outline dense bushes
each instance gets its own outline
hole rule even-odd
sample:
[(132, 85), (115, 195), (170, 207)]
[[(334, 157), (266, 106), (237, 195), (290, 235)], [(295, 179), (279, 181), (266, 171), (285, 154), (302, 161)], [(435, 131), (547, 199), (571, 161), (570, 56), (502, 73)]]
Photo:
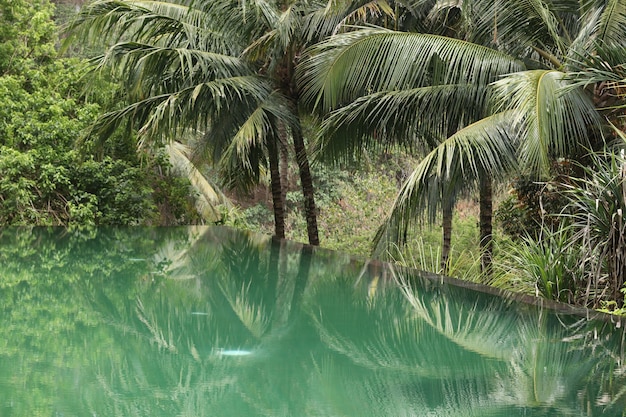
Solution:
[(541, 202), (547, 194), (549, 204), (541, 206), (541, 211), (534, 210), (527, 200), (510, 198), (501, 205), (498, 214), (503, 230), (514, 237), (501, 260), (501, 277), (497, 280), (503, 283), (518, 282), (535, 287), (536, 293), (547, 298), (599, 308), (609, 306), (613, 309), (620, 309), (624, 304), (624, 287), (626, 275), (626, 223), (623, 218), (626, 211), (626, 159), (623, 151), (607, 150), (590, 154), (586, 164), (574, 164), (578, 175), (564, 177), (550, 185), (536, 184), (537, 189), (544, 190), (535, 197)]
[(118, 135), (98, 148), (82, 140), (82, 135), (115, 96), (116, 85), (90, 76), (89, 84), (85, 77), (85, 64), (82, 60), (57, 57), (54, 47), (56, 29), (51, 19), (53, 8), (47, 0), (33, 2), (0, 0), (0, 74), (0, 99), (3, 104), (0, 108), (0, 225), (116, 224), (120, 225), (191, 222), (199, 221), (190, 199), (189, 182), (169, 177), (168, 161), (163, 158), (147, 158), (143, 161), (138, 157), (134, 140), (131, 135)]

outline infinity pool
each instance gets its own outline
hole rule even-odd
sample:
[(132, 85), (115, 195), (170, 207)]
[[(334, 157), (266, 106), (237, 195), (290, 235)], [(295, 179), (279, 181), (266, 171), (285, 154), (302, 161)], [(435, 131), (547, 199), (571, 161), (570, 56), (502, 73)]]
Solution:
[(581, 315), (522, 302), (410, 270), (402, 270), (373, 262), (362, 262), (340, 254), (220, 227), (77, 229), (0, 228), (0, 417), (78, 416), (209, 417), (299, 416), (386, 417), (423, 416), (625, 416), (626, 372), (623, 329), (609, 320), (590, 320)]

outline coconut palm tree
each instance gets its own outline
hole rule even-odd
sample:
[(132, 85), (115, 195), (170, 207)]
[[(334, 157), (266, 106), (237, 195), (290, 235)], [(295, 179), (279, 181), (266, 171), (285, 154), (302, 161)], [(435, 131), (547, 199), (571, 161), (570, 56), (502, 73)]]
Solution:
[[(359, 147), (400, 142), (427, 148), (435, 142), (400, 191), (390, 215), (378, 236), (379, 247), (387, 248), (389, 243), (404, 243), (407, 233), (425, 213), (431, 222), (441, 209), (444, 213), (444, 242), (441, 263), (447, 263), (451, 208), (459, 191), (473, 185), (479, 188), (481, 201), (481, 245), (483, 249), (483, 269), (488, 270), (491, 257), (491, 181), (517, 169), (536, 178), (544, 177), (556, 157), (577, 157), (583, 149), (596, 147), (599, 134), (596, 128), (603, 120), (586, 89), (569, 79), (586, 57), (593, 56), (598, 46), (623, 51), (621, 35), (626, 27), (626, 4), (621, 1), (576, 2), (567, 0), (550, 2), (527, 0), (503, 3), (474, 0), (461, 3), (436, 2), (432, 16), (443, 10), (446, 16), (458, 16), (452, 24), (434, 34), (401, 32), (371, 28), (338, 35), (311, 48), (309, 57), (300, 68), (303, 97), (323, 112), (329, 112), (320, 135), (322, 148), (331, 155), (357, 153)], [(346, 139), (346, 132), (355, 132), (350, 139)]]
[[(85, 6), (70, 28), (83, 39), (110, 44), (104, 55), (95, 60), (99, 68), (110, 66), (125, 84), (130, 105), (101, 117), (93, 129), (105, 137), (124, 121), (138, 130), (143, 144), (176, 139), (191, 130), (202, 139), (194, 152), (196, 159), (204, 156), (217, 163), (229, 186), (247, 188), (259, 181), (262, 170), (269, 162), (273, 195), (277, 237), (284, 237), (284, 212), (282, 202), (277, 198), (280, 194), (276, 145), (280, 125), (289, 129), (296, 125), (293, 110), (288, 107), (286, 98), (276, 91), (270, 79), (258, 74), (255, 67), (240, 57), (249, 42), (248, 35), (257, 34), (259, 15), (252, 10), (246, 11), (245, 4), (238, 5), (215, 2), (203, 5), (184, 1), (137, 1), (98, 0)], [(243, 22), (234, 26), (232, 19)], [(229, 15), (226, 23), (219, 20)]]
[(331, 2), (297, 0), (287, 1), (261, 0), (196, 2), (185, 0), (152, 1), (97, 0), (84, 7), (70, 28), (84, 40), (110, 43), (104, 55), (96, 60), (99, 67), (112, 67), (125, 84), (130, 105), (104, 116), (94, 128), (106, 136), (123, 120), (131, 119), (131, 125), (137, 128), (144, 142), (154, 142), (164, 138), (171, 139), (190, 129), (201, 137), (194, 154), (217, 162), (228, 183), (246, 188), (258, 182), (262, 170), (269, 166), (274, 211), (276, 236), (284, 238), (284, 186), (280, 180), (279, 153), (291, 140), (300, 173), (309, 241), (313, 245), (319, 244), (313, 184), (299, 114), (299, 92), (294, 80), (294, 68), (304, 48), (336, 30), (337, 26), (357, 18), (359, 10), (366, 14), (381, 9), (362, 1)]

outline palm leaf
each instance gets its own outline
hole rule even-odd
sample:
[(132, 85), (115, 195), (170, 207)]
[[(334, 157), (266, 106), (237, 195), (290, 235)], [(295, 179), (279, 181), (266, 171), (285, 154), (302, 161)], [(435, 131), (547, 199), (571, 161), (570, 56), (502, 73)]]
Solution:
[(232, 38), (227, 38), (212, 25), (213, 21), (208, 14), (181, 1), (139, 1), (97, 0), (84, 6), (81, 11), (68, 27), (69, 32), (93, 43), (126, 40), (158, 42), (162, 45), (176, 44), (180, 46), (187, 46), (193, 49), (214, 49), (223, 51), (236, 52), (231, 48), (237, 45)]
[(300, 67), (298, 73), (303, 99), (322, 112), (330, 110), (351, 102), (358, 97), (373, 92), (413, 88), (432, 84), (433, 70), (437, 72), (437, 84), (472, 83), (486, 85), (495, 80), (497, 76), (524, 69), (523, 64), (510, 56), (485, 47), (460, 40), (435, 35), (397, 32), (380, 29), (364, 29), (338, 35), (318, 44), (309, 50), (309, 56)]
[(481, 118), (487, 113), (489, 95), (485, 86), (474, 84), (458, 84), (454, 85), (440, 85), (374, 93), (358, 98), (353, 102), (332, 112), (323, 122), (316, 144), (322, 159), (338, 162), (360, 156), (363, 148), (387, 148), (397, 143), (410, 148), (425, 146), (429, 150), (438, 145), (440, 137), (444, 137), (450, 132)]
[(599, 7), (602, 11), (599, 22), (596, 34), (597, 40), (605, 43), (619, 45), (624, 45), (624, 33), (626, 33), (626, 2), (619, 0), (607, 0), (604, 2), (604, 7)]
[(505, 175), (517, 166), (511, 131), (509, 125), (513, 112), (501, 112), (483, 119), (459, 131), (447, 139), (422, 159), (401, 189), (395, 201), (390, 214), (379, 230), (375, 238), (374, 255), (380, 255), (395, 245), (401, 245), (405, 243), (408, 231), (416, 224), (427, 218), (429, 222), (433, 222), (445, 202), (454, 197), (461, 187), (467, 187), (467, 183), (475, 181), (482, 171), (496, 177)]
[(146, 138), (156, 139), (168, 136), (176, 132), (180, 133), (189, 127), (202, 131), (209, 126), (214, 116), (235, 102), (260, 102), (270, 95), (269, 87), (256, 76), (243, 76), (223, 79), (219, 79), (185, 88), (179, 91), (157, 95), (131, 104), (122, 109), (110, 112), (100, 117), (87, 133), (88, 136), (95, 135), (102, 139), (107, 138), (126, 121), (130, 128), (139, 129), (139, 135), (143, 137), (140, 146)]
[(212, 120), (211, 116), (218, 114), (232, 106), (234, 102), (251, 100), (256, 102), (262, 101), (270, 94), (269, 87), (263, 80), (256, 76), (241, 76), (214, 80), (189, 87), (171, 94), (166, 95), (164, 100), (154, 107), (149, 118), (139, 132), (152, 137), (156, 135), (165, 135), (182, 128), (192, 126), (199, 130), (204, 130)]
[(382, 19), (396, 20), (395, 12), (388, 2), (384, 0), (329, 0), (308, 8), (305, 18), (303, 30), (304, 39), (310, 44), (324, 39), (331, 35), (336, 34), (344, 30), (350, 30), (350, 25), (369, 23), (376, 23)]
[(257, 183), (260, 174), (259, 169), (259, 165), (260, 161), (265, 161), (265, 144), (274, 133), (274, 128), (271, 117), (261, 106), (249, 115), (246, 121), (242, 124), (232, 138), (220, 159), (219, 167), (228, 187), (235, 188), (246, 189), (250, 184)]
[(281, 58), (289, 48), (289, 47), (295, 43), (301, 31), (302, 19), (299, 9), (294, 6), (288, 8), (274, 19), (270, 28), (261, 36), (254, 40), (251, 44), (247, 46), (243, 53), (248, 59), (264, 62), (270, 60), (270, 66), (275, 65), (279, 65)]
[(565, 64), (565, 70), (571, 71), (570, 70), (577, 67), (578, 62), (594, 50), (597, 43), (594, 35), (597, 31), (598, 27), (598, 23), (601, 15), (601, 9), (593, 9), (581, 15), (581, 26), (576, 37), (569, 46)]
[(175, 172), (189, 179), (191, 184), (197, 192), (197, 197), (195, 201), (196, 210), (202, 215), (203, 219), (213, 222), (220, 220), (221, 216), (217, 207), (223, 205), (230, 206), (230, 203), (221, 191), (213, 186), (191, 161), (189, 156), (191, 152), (190, 148), (179, 142), (173, 142), (165, 146)]
[(520, 144), (520, 159), (527, 170), (532, 174), (541, 176), (548, 174), (551, 162), (556, 158), (576, 155), (577, 151), (590, 148), (590, 126), (598, 126), (602, 123), (591, 100), (581, 88), (570, 88), (562, 72), (551, 70), (535, 70), (512, 74), (494, 84), (501, 108), (515, 110), (515, 116), (510, 122), (515, 128), (517, 137), (521, 139)]
[(530, 57), (534, 51), (543, 53), (544, 58), (550, 56), (552, 61), (559, 61), (556, 57), (563, 56), (566, 50), (566, 45), (571, 41), (572, 33), (577, 33), (579, 23), (578, 18), (579, 2), (575, 0), (554, 0), (550, 1), (536, 0), (518, 0), (514, 1), (479, 1), (473, 2), (468, 6), (464, 4), (464, 9), (470, 9), (465, 12), (469, 27), (466, 37), (471, 41), (485, 45), (491, 45), (495, 48), (506, 50), (514, 56), (523, 57)]
[(286, 98), (274, 90), (259, 100), (250, 100), (233, 103), (222, 111), (215, 114), (214, 119), (206, 132), (194, 147), (194, 153), (199, 157), (207, 157), (214, 161), (219, 161), (219, 168), (228, 186), (246, 190), (258, 180), (266, 163), (267, 144), (271, 141), (280, 140), (277, 126), (278, 120), (288, 128), (296, 124), (295, 116), (291, 109), (286, 103)]
[(143, 43), (131, 42), (125, 42), (114, 45), (101, 57), (91, 60), (100, 68), (107, 66), (119, 67), (118, 76), (126, 82), (128, 89), (141, 97), (149, 91), (153, 93), (172, 91), (199, 82), (213, 79), (245, 75), (250, 73), (245, 63), (238, 58), (222, 54), (186, 48), (172, 47), (161, 47)]
[(385, 0), (372, 0), (361, 5), (347, 12), (345, 17), (339, 22), (333, 32), (333, 34), (338, 33), (341, 27), (350, 24), (354, 24), (365, 23), (369, 21), (369, 17), (371, 16), (375, 18), (387, 17), (395, 21), (396, 17), (393, 9)]

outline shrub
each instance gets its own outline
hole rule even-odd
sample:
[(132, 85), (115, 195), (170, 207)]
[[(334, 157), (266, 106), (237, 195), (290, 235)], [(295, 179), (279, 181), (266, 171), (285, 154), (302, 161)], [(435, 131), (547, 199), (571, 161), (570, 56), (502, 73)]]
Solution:
[(591, 165), (581, 167), (586, 175), (575, 184), (568, 186), (567, 198), (572, 214), (568, 216), (574, 230), (573, 238), (582, 249), (581, 266), (585, 271), (588, 281), (586, 296), (596, 308), (599, 300), (608, 298), (612, 300), (623, 301), (623, 295), (620, 291), (626, 278), (626, 222), (623, 217), (626, 213), (626, 160), (623, 149), (619, 154), (608, 151), (590, 155)]

